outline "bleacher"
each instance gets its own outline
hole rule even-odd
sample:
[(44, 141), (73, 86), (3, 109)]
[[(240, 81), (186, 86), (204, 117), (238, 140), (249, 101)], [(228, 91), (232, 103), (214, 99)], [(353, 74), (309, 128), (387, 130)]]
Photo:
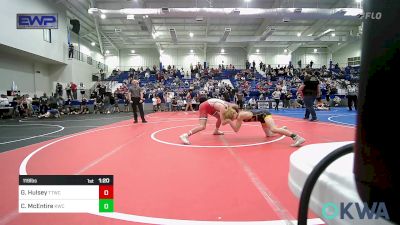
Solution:
[[(188, 88), (192, 86), (195, 78), (193, 73), (190, 79), (185, 79), (178, 69), (176, 75), (183, 82), (178, 86), (173, 86), (174, 78), (166, 79), (163, 83), (166, 90), (170, 91), (174, 91), (176, 94), (180, 91)], [(351, 67), (353, 68), (348, 67), (343, 70), (337, 69), (332, 68), (331, 71), (335, 79), (343, 79), (353, 81), (359, 77), (359, 71), (360, 67)], [(251, 79), (246, 76), (246, 81), (249, 82), (250, 87), (249, 88), (248, 96), (246, 96), (246, 101), (253, 97), (258, 100), (261, 93), (257, 88), (258, 81), (265, 81), (267, 78), (258, 72), (257, 71)], [(244, 70), (237, 69), (233, 70), (224, 70), (211, 78), (214, 80), (220, 81), (226, 79), (230, 81), (234, 88), (239, 88), (239, 81), (235, 79), (235, 74), (241, 74)], [(146, 77), (146, 72), (142, 72), (136, 76), (140, 81), (140, 87), (146, 87), (150, 83), (157, 84), (157, 76), (154, 71), (147, 71), (150, 72), (150, 76)], [(283, 79), (290, 79), (282, 76), (276, 76), (271, 79), (269, 87), (265, 91), (267, 95), (263, 97), (271, 99), (271, 95), (274, 91), (278, 82)], [(116, 76), (111, 76), (106, 80), (112, 81), (116, 81), (122, 83), (129, 79), (129, 71), (125, 71), (120, 74)], [(293, 86), (289, 89), (292, 95), (292, 99), (297, 99), (297, 87)], [(331, 95), (332, 100), (336, 95), (343, 99), (346, 96), (335, 93)], [(325, 98), (327, 90), (322, 89), (322, 98)], [(202, 77), (201, 80), (207, 82), (209, 78), (207, 77)], [(146, 99), (145, 103), (151, 103), (151, 99)], [(343, 74), (345, 77), (339, 77), (338, 74)], [(193, 90), (196, 92), (198, 90)]]

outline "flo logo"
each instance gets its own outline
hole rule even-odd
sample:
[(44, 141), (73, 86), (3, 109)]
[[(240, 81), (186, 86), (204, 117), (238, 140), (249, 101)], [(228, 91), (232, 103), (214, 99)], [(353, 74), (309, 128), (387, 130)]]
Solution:
[(384, 202), (374, 202), (370, 209), (367, 203), (361, 203), (355, 202), (343, 203), (343, 202), (338, 205), (329, 201), (322, 206), (322, 215), (324, 219), (331, 220), (340, 217), (340, 219), (351, 219), (349, 220), (358, 219), (377, 219), (381, 217), (387, 220), (389, 220), (388, 212), (386, 206)]
[(380, 20), (382, 17), (382, 13), (380, 12), (364, 12), (366, 13), (362, 14), (359, 15), (360, 19), (367, 19)]

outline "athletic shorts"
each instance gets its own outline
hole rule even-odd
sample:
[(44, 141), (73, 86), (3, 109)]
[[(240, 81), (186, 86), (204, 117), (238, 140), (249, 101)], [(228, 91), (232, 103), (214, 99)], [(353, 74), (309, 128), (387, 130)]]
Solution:
[(199, 109), (199, 118), (203, 118), (207, 119), (208, 117), (208, 115), (214, 115), (216, 114), (216, 110), (207, 102), (204, 102), (200, 104)]

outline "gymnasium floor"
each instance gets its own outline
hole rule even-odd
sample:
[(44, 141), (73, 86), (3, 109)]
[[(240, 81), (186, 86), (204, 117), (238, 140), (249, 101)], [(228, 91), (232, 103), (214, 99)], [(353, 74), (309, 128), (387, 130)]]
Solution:
[[(215, 120), (209, 118), (207, 130), (191, 137), (192, 146), (182, 145), (178, 137), (198, 123), (198, 112), (166, 112), (147, 114), (148, 124), (133, 124), (131, 114), (69, 116), (59, 120), (42, 120), (34, 119), (1, 121), (0, 126), (0, 167), (2, 202), (0, 206), (0, 224), (30, 224), (34, 225), (47, 224), (172, 224), (292, 224), (297, 216), (298, 200), (288, 188), (289, 155), (299, 148), (289, 146), (293, 142), (290, 138), (278, 136), (265, 138), (258, 123), (246, 123), (239, 133), (233, 133), (228, 125), (221, 129), (226, 133), (222, 136), (211, 135)], [(115, 213), (95, 214), (18, 214), (18, 174), (107, 174), (114, 175), (114, 195)], [(330, 111), (317, 111), (319, 122), (309, 122), (302, 119), (305, 109), (271, 111), (278, 126), (286, 125), (291, 130), (306, 138), (306, 144), (333, 142), (354, 140), (356, 112), (350, 112), (343, 108), (335, 108)], [(309, 224), (324, 224), (321, 220), (311, 213), (309, 217)]]

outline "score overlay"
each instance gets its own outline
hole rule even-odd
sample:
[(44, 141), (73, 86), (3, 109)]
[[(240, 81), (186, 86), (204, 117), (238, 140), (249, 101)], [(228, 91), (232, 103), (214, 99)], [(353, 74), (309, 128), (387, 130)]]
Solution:
[(19, 213), (101, 213), (114, 212), (114, 202), (113, 179), (113, 175), (19, 175)]

